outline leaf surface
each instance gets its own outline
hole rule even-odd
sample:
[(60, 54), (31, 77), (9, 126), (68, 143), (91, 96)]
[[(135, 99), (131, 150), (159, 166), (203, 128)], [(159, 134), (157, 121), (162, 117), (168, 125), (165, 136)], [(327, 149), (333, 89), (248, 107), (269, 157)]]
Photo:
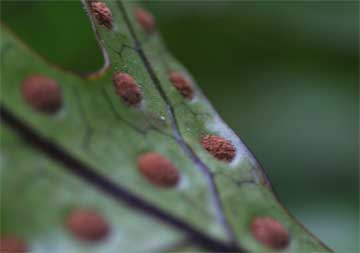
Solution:
[[(90, 12), (88, 3), (84, 2), (84, 6), (89, 15), (92, 26), (111, 68), (105, 67), (88, 79), (60, 69), (42, 59), (21, 43), (7, 29), (3, 29), (1, 42), (2, 78), (2, 94), (1, 99), (3, 114), (1, 154), (2, 170), (2, 218), (1, 233), (17, 235), (26, 238), (32, 252), (97, 252), (129, 252), (177, 250), (182, 251), (198, 249), (214, 251), (264, 252), (270, 250), (254, 239), (249, 228), (251, 221), (258, 216), (272, 216), (288, 229), (291, 236), (290, 244), (284, 251), (299, 252), (330, 252), (323, 244), (303, 228), (281, 205), (273, 193), (271, 186), (261, 167), (236, 134), (224, 123), (199, 90), (195, 86), (195, 97), (191, 102), (183, 98), (169, 80), (169, 71), (177, 71), (190, 76), (166, 49), (158, 33), (145, 33), (133, 15), (135, 5), (118, 1), (105, 1), (112, 13), (113, 25), (111, 31), (99, 25)], [(25, 102), (20, 92), (21, 83), (28, 75), (40, 74), (50, 77), (58, 82), (62, 89), (64, 101), (61, 111), (51, 116), (36, 112)], [(76, 208), (87, 208), (97, 210), (111, 225), (111, 234), (104, 241), (97, 243), (86, 243), (73, 238), (65, 226), (67, 214)], [(174, 189), (159, 189), (148, 182), (137, 170), (137, 158), (142, 154), (151, 151), (159, 152), (172, 161), (181, 173), (181, 183)], [(143, 93), (143, 101), (140, 108), (129, 107), (116, 95), (112, 82), (112, 74), (118, 71), (126, 72), (135, 78)], [(230, 140), (236, 149), (236, 156), (230, 164), (215, 159), (200, 145), (200, 139), (207, 134), (214, 134)], [(86, 170), (95, 171), (94, 179), (79, 176), (71, 170), (64, 170), (65, 162), (58, 158), (61, 153), (84, 165)], [(151, 211), (126, 199), (125, 195), (117, 195), (106, 187), (112, 183), (128, 192), (145, 203), (151, 203)], [(39, 143), (43, 140), (55, 150), (45, 150)], [(18, 121), (11, 123), (6, 113), (15, 117)], [(104, 188), (97, 182), (103, 179), (106, 183)], [(155, 210), (160, 210), (161, 215), (154, 214)], [(27, 130), (36, 134), (30, 137)], [(100, 188), (100, 193), (93, 186)]]

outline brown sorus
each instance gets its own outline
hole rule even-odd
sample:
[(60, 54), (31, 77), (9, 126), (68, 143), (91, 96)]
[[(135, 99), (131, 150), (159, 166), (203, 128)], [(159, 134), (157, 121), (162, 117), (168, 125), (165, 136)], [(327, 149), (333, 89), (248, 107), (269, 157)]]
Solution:
[(56, 81), (48, 77), (41, 75), (35, 74), (37, 75), (31, 75), (24, 79), (22, 83), (21, 91), (24, 98), (26, 102), (38, 111), (46, 113), (53, 113), (57, 112), (60, 108), (62, 104), (62, 94), (61, 90)]
[(155, 29), (155, 19), (153, 15), (149, 12), (148, 11), (138, 7), (134, 10), (134, 14), (137, 21), (142, 28), (146, 33), (152, 33)]
[(180, 179), (179, 173), (176, 167), (166, 158), (162, 155), (158, 153), (154, 152), (150, 152), (140, 155), (137, 160), (138, 168), (142, 174), (144, 176), (153, 184), (157, 186), (162, 187), (168, 188), (176, 186)]
[(141, 91), (139, 87), (132, 76), (123, 72), (118, 72), (113, 75), (113, 81), (116, 92), (118, 96), (122, 97), (125, 102), (130, 105), (133, 106), (140, 104), (142, 97)]
[(172, 71), (171, 73), (170, 71), (169, 78), (170, 80), (175, 87), (180, 93), (183, 97), (190, 100), (193, 98), (194, 94), (192, 83), (189, 79), (182, 74), (178, 73), (179, 72)]
[(264, 245), (274, 249), (282, 249), (288, 246), (289, 242), (289, 234), (287, 230), (277, 221), (271, 217), (266, 216), (264, 217), (258, 217), (254, 218), (251, 224), (251, 232), (255, 239)]
[(230, 141), (223, 138), (219, 136), (213, 135), (206, 135), (201, 139), (201, 143), (204, 148), (211, 154), (218, 159), (221, 160), (229, 162), (235, 157), (236, 151), (235, 147), (233, 145)]
[(110, 231), (110, 227), (106, 220), (99, 214), (95, 210), (82, 209), (78, 209), (71, 212), (68, 216), (66, 221), (66, 225), (69, 231), (77, 238), (86, 241), (93, 242), (98, 241), (104, 239), (108, 235)]
[(1, 236), (0, 239), (0, 253), (24, 253), (28, 251), (28, 247), (25, 241), (22, 239), (16, 236)]
[(94, 17), (96, 18), (99, 24), (100, 25), (109, 29), (111, 29), (113, 25), (112, 20), (112, 14), (110, 10), (105, 3), (101, 1), (96, 0), (90, 2), (90, 7)]

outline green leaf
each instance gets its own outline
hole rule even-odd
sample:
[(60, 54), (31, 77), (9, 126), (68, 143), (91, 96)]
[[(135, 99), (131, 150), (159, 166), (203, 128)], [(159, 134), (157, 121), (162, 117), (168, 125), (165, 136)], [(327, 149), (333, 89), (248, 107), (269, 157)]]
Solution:
[[(20, 236), (26, 240), (32, 252), (91, 252), (192, 251), (196, 250), (254, 252), (264, 252), (270, 250), (254, 238), (250, 230), (251, 221), (258, 216), (270, 216), (276, 219), (290, 232), (290, 244), (282, 252), (330, 252), (330, 250), (304, 228), (283, 208), (274, 194), (271, 185), (261, 167), (243, 143), (221, 119), (197, 87), (193, 101), (185, 100), (169, 80), (169, 71), (176, 71), (191, 76), (167, 51), (158, 33), (146, 33), (133, 16), (135, 5), (118, 1), (105, 1), (112, 13), (113, 25), (112, 29), (101, 26), (90, 12), (89, 3), (83, 2), (105, 57), (111, 64), (87, 79), (59, 68), (47, 62), (21, 43), (11, 32), (3, 27), (1, 42), (2, 94), (1, 161), (2, 185), (1, 234)], [(61, 87), (64, 102), (60, 112), (53, 116), (38, 112), (26, 103), (20, 91), (22, 82), (28, 76), (34, 74), (45, 75), (55, 80)], [(66, 219), (70, 211), (79, 208), (94, 209), (104, 217), (111, 226), (111, 235), (99, 243), (79, 241), (66, 228)], [(137, 158), (147, 151), (155, 151), (167, 157), (178, 169), (181, 175), (181, 183), (174, 189), (159, 189), (147, 181), (137, 170)], [(116, 95), (111, 78), (118, 70), (132, 75), (142, 90), (143, 105), (139, 108), (130, 107)], [(230, 140), (236, 149), (236, 156), (230, 164), (217, 160), (202, 147), (200, 140), (205, 134), (214, 134)]]

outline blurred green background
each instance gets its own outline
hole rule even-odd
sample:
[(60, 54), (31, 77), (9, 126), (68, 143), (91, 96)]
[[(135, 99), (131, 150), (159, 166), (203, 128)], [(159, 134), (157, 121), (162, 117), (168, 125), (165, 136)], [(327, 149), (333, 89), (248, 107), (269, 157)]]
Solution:
[[(301, 2), (283, 1), (269, 1), (195, 2), (152, 1), (144, 4), (156, 17), (159, 28), (170, 50), (189, 70), (222, 117), (246, 143), (266, 169), (282, 201), (306, 226), (337, 252), (358, 252), (359, 198), (358, 150), (359, 40), (359, 1), (305, 1)], [(82, 72), (88, 72), (96, 69), (102, 65), (102, 59), (87, 18), (78, 1), (1, 1), (1, 20), (33, 48), (46, 58), (66, 68)]]

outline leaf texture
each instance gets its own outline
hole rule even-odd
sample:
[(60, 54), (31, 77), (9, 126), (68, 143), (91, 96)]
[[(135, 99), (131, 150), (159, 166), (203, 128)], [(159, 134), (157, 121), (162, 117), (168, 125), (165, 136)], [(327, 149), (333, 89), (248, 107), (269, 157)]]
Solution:
[[(196, 251), (269, 252), (269, 248), (257, 241), (251, 233), (250, 224), (256, 216), (270, 216), (276, 219), (290, 232), (290, 243), (282, 252), (327, 252), (331, 251), (303, 227), (283, 208), (274, 194), (271, 185), (262, 168), (235, 133), (223, 122), (198, 88), (188, 72), (167, 50), (157, 31), (149, 33), (137, 22), (134, 12), (138, 6), (123, 1), (104, 1), (112, 14), (112, 29), (101, 26), (92, 14), (89, 2), (82, 1), (105, 57), (105, 67), (87, 79), (60, 69), (41, 58), (24, 45), (9, 31), (3, 27), (1, 42), (2, 80), (1, 169), (2, 181), (1, 234), (17, 235), (26, 239), (31, 252), (143, 252)], [(33, 74), (45, 75), (55, 80), (62, 87), (63, 105), (60, 111), (54, 115), (48, 115), (35, 111), (24, 100), (20, 91), (23, 80)], [(85, 208), (94, 210), (103, 216), (110, 225), (111, 233), (106, 239), (96, 243), (80, 241), (72, 236), (65, 224), (71, 210)], [(137, 168), (137, 157), (146, 152), (158, 152), (171, 161), (180, 172), (181, 179), (176, 188), (166, 189), (156, 187), (143, 177)], [(140, 107), (130, 107), (116, 94), (112, 81), (112, 74), (119, 71), (127, 73), (134, 78), (141, 89), (143, 99)], [(199, 140), (208, 133), (229, 139), (236, 149), (236, 157), (229, 163), (219, 161), (206, 151)], [(190, 100), (183, 97), (169, 79), (170, 71), (182, 73), (192, 80), (194, 87), (194, 98)]]

